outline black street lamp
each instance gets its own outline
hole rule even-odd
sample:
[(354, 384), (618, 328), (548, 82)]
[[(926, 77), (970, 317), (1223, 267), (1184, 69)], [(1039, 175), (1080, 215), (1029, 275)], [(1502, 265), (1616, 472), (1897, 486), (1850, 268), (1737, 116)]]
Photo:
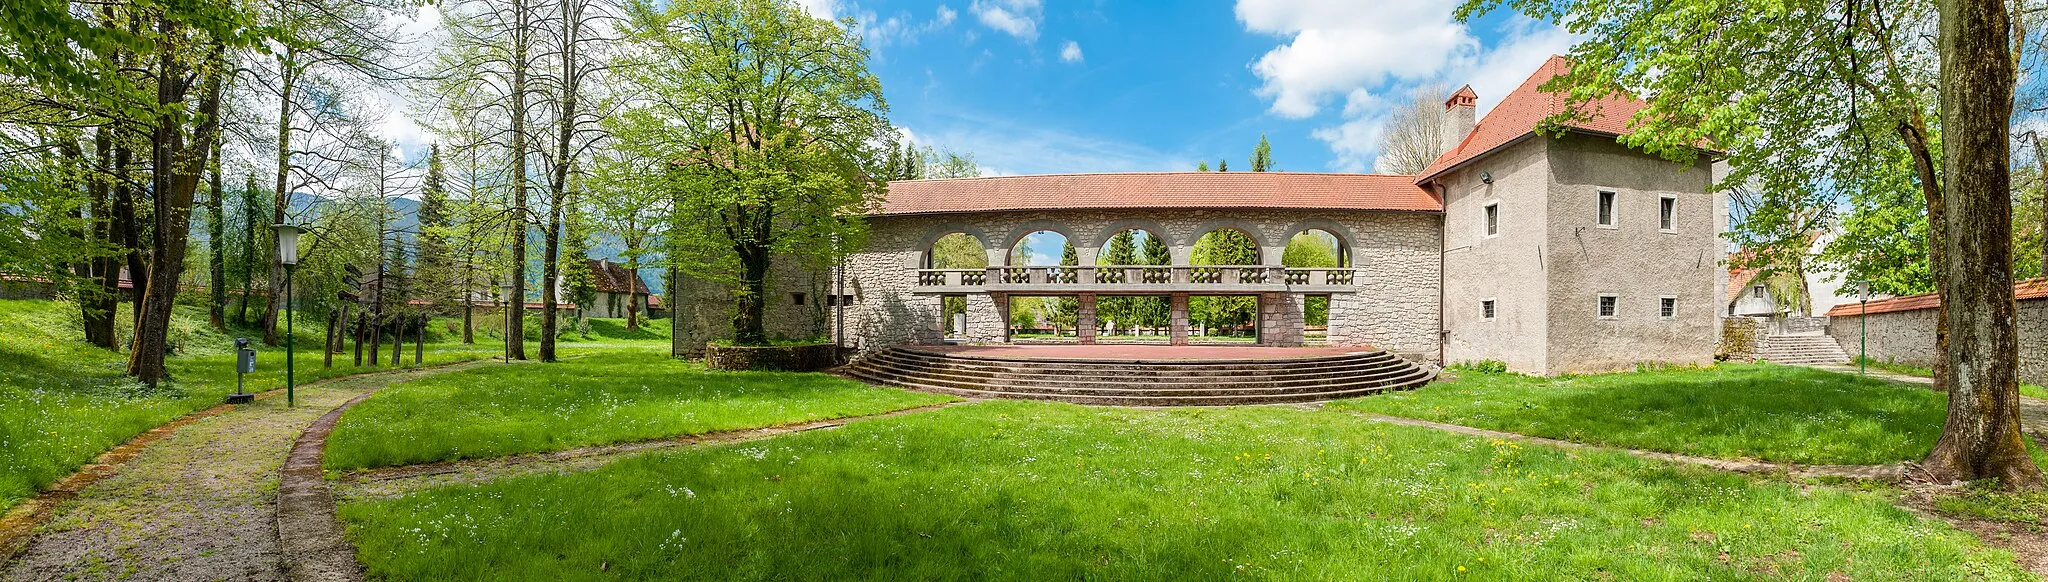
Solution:
[(1869, 281), (1856, 281), (1860, 307), (1859, 320), (1860, 332), (1858, 365), (1859, 363), (1859, 375), (1866, 374), (1867, 356), (1867, 305), (1871, 295)]
[(305, 229), (289, 223), (272, 225), (276, 232), (278, 245), (278, 257), (285, 270), (285, 304), (287, 323), (286, 348), (287, 370), (287, 403), (289, 408), (295, 404), (294, 352), (293, 297), (293, 275), (298, 259), (298, 236)]

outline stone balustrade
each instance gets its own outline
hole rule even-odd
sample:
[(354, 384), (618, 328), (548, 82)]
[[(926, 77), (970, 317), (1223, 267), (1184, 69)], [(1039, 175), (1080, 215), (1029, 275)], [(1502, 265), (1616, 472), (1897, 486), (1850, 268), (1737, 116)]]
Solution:
[(1266, 292), (1337, 293), (1355, 292), (1356, 270), (1348, 268), (1294, 268), (1246, 265), (1183, 265), (1171, 266), (1118, 265), (1114, 266), (994, 266), (981, 269), (917, 269), (915, 294), (947, 294), (993, 292), (1018, 293), (1022, 292), (1132, 294), (1165, 294), (1179, 292), (1208, 293), (1262, 293)]

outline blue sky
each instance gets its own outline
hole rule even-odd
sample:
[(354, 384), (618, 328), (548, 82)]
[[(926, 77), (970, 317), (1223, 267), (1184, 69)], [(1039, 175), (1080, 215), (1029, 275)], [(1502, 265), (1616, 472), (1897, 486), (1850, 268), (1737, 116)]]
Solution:
[(1262, 132), (1271, 140), (1279, 169), (1302, 171), (1373, 171), (1378, 130), (1387, 112), (1419, 88), (1436, 81), (1452, 89), (1470, 82), (1481, 95), (1481, 114), (1551, 54), (1567, 50), (1570, 37), (1553, 27), (1501, 11), (1466, 25), (1450, 17), (1455, 1), (1355, 2), (1332, 0), (1243, 0), (1236, 2), (1109, 2), (1097, 0), (797, 0), (814, 14), (855, 18), (872, 52), (871, 69), (882, 78), (892, 120), (916, 142), (973, 154), (988, 173), (1013, 174), (1194, 169), (1196, 161), (1228, 158), (1233, 170), (1249, 169), (1249, 154)]

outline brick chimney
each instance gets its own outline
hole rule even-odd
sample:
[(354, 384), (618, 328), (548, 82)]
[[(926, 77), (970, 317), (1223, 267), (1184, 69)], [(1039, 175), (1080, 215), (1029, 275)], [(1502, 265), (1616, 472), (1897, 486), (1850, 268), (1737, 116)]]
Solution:
[(1445, 153), (1457, 147), (1474, 128), (1476, 121), (1476, 94), (1469, 85), (1462, 87), (1446, 100), (1444, 113), (1440, 148)]

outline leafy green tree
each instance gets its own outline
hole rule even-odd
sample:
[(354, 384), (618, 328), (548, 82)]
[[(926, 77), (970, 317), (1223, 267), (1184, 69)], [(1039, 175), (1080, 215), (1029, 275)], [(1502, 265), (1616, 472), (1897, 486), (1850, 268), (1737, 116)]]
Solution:
[(673, 219), (666, 242), (669, 260), (692, 276), (734, 284), (736, 344), (766, 344), (764, 321), (771, 263), (784, 258), (820, 268), (862, 244), (868, 229), (860, 217), (880, 199), (887, 154), (880, 148), (896, 134), (887, 120), (880, 82), (867, 68), (867, 51), (848, 23), (813, 18), (795, 5), (775, 0), (685, 0), (658, 4), (637, 2), (628, 7), (628, 54), (655, 56), (635, 61), (621, 73), (637, 95), (625, 111), (607, 120), (618, 147), (639, 158), (671, 164), (660, 182), (647, 185), (670, 193)]
[(1215, 170), (1218, 172), (1228, 172), (1227, 160), (1219, 160)]
[[(1078, 329), (1078, 300), (1072, 296), (1061, 296), (1052, 300), (1049, 306), (1050, 312), (1050, 321), (1055, 325), (1055, 329)], [(1064, 241), (1060, 264), (1064, 266), (1078, 266), (1078, 260), (1077, 251), (1070, 241)]]
[[(1936, 386), (1951, 397), (1945, 430), (1923, 466), (1935, 480), (1998, 478), (2007, 487), (2039, 487), (2042, 472), (2027, 456), (2015, 407), (2017, 346), (2012, 332), (2010, 144), (2016, 50), (2010, 13), (2002, 0), (1928, 0), (1840, 5), (1822, 0), (1744, 4), (1693, 2), (1651, 4), (1597, 0), (1467, 0), (1456, 13), (1465, 20), (1503, 5), (1563, 27), (1582, 41), (1571, 50), (1573, 66), (1544, 86), (1570, 105), (1558, 118), (1584, 118), (1598, 109), (1594, 103), (1623, 91), (1656, 96), (1633, 118), (1623, 144), (1684, 163), (1694, 163), (1704, 144), (1723, 149), (1731, 170), (1724, 183), (1755, 188), (1762, 200), (1730, 237), (1748, 249), (1772, 243), (1776, 229), (1753, 229), (1748, 222), (1771, 226), (1785, 221), (1756, 217), (1836, 207), (1846, 198), (1859, 210), (1917, 198), (1929, 225), (1926, 250), (1935, 286), (1945, 299), (1938, 310)], [(1821, 261), (1859, 262), (1871, 247), (1897, 249), (1899, 244), (1858, 245), (1853, 240), (1829, 247)]]
[[(1138, 264), (1135, 230), (1124, 230), (1113, 235), (1102, 253), (1097, 259), (1097, 264), (1103, 266), (1126, 266)], [(1105, 296), (1098, 299), (1097, 311), (1098, 319), (1113, 323), (1117, 331), (1121, 333), (1125, 332), (1134, 325), (1133, 297), (1119, 296)]]
[(588, 338), (588, 327), (584, 322), (590, 309), (596, 304), (598, 294), (593, 273), (588, 264), (590, 251), (589, 236), (586, 217), (580, 207), (580, 197), (572, 194), (569, 208), (564, 217), (561, 238), (561, 254), (559, 261), (563, 281), (562, 287), (568, 301), (576, 305), (577, 328)]
[[(1259, 248), (1245, 232), (1225, 228), (1210, 232), (1199, 238), (1191, 250), (1191, 265), (1259, 265)], [(1203, 296), (1189, 298), (1190, 320), (1202, 323), (1212, 334), (1219, 330), (1234, 330), (1244, 328), (1255, 321), (1258, 298), (1245, 296)]]
[(957, 232), (941, 236), (933, 245), (930, 251), (930, 268), (941, 269), (982, 269), (988, 267), (988, 256), (979, 240), (967, 233)]
[(1201, 172), (1207, 172), (1212, 171), (1206, 161), (1206, 160), (1198, 162), (1196, 171)]
[[(1170, 323), (1170, 303), (1166, 297), (1139, 297), (1132, 300), (1133, 316), (1138, 326), (1157, 330), (1166, 328)], [(1166, 266), (1172, 263), (1170, 252), (1163, 239), (1152, 233), (1147, 233), (1142, 244), (1142, 265)]]
[(1273, 161), (1271, 154), (1271, 148), (1266, 135), (1262, 133), (1259, 142), (1255, 148), (1251, 161), (1251, 172), (1263, 172), (1272, 171)]
[(440, 146), (436, 144), (430, 147), (416, 218), (418, 226), (416, 245), (418, 249), (417, 282), (421, 295), (438, 307), (447, 308), (463, 295), (456, 283), (450, 253), (450, 237), (452, 232), (446, 174)]

